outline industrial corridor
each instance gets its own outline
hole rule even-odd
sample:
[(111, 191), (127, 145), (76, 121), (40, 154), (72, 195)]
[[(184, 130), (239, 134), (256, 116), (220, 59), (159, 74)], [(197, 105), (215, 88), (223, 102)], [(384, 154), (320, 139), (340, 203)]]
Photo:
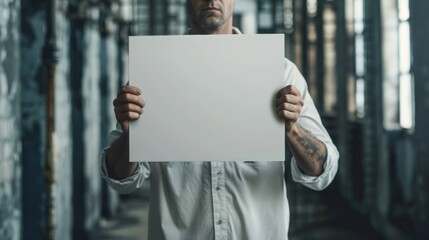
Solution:
[[(189, 240), (213, 239), (250, 240), (264, 236), (269, 240), (418, 240), (429, 239), (429, 129), (426, 125), (429, 119), (429, 1), (421, 0), (37, 0), (0, 0), (0, 240), (147, 240)], [(140, 91), (121, 88), (130, 81), (130, 36), (209, 34), (221, 33), (226, 30), (231, 34), (281, 34), (284, 39), (284, 57), (290, 60), (306, 81), (304, 91), (284, 88), (284, 104), (279, 106), (286, 125), (286, 153), (280, 185), (261, 190), (259, 182), (278, 183), (276, 175), (267, 174), (257, 182), (250, 178), (254, 172), (261, 174), (268, 169), (258, 165), (258, 161), (183, 164), (183, 168), (164, 164), (116, 162), (104, 156), (128, 156), (128, 122), (139, 118), (145, 105), (136, 97)], [(303, 127), (305, 139), (318, 140), (303, 145), (314, 150), (311, 155), (325, 157), (308, 168), (288, 133), (303, 121), (300, 114), (309, 114), (305, 107), (313, 104), (317, 111), (309, 122), (326, 131), (327, 140)], [(111, 145), (112, 135), (127, 150), (118, 154), (113, 146), (104, 152)], [(274, 188), (280, 186), (284, 193), (279, 201), (271, 201)], [(139, 186), (133, 193), (119, 194), (112, 186), (124, 192)], [(288, 115), (290, 108), (299, 113), (296, 119)], [(198, 173), (210, 177), (195, 180)], [(218, 91), (219, 98), (227, 98), (226, 94)], [(140, 187), (143, 176), (148, 176), (152, 174)], [(314, 187), (318, 181), (324, 181), (323, 186)], [(335, 146), (340, 155), (335, 159)], [(297, 172), (303, 176), (300, 184)], [(218, 20), (220, 25), (209, 25)], [(313, 168), (317, 174), (308, 174)], [(197, 201), (189, 201), (196, 195)]]

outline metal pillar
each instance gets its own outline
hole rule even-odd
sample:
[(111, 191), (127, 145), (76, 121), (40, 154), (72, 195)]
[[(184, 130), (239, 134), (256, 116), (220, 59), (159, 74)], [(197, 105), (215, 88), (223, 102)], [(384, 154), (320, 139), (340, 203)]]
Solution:
[(83, 16), (79, 16), (80, 9), (79, 4), (83, 1), (79, 0), (74, 0), (71, 6), (74, 10), (74, 17), (71, 22), (70, 27), (70, 49), (74, 49), (70, 53), (71, 60), (70, 61), (70, 76), (73, 80), (70, 82), (70, 86), (72, 98), (72, 129), (75, 129), (72, 133), (73, 155), (73, 161), (72, 165), (73, 171), (73, 214), (73, 227), (72, 231), (73, 239), (89, 239), (85, 234), (84, 224), (85, 222), (85, 216), (84, 195), (86, 188), (84, 171), (85, 167), (84, 160), (84, 150), (85, 148), (82, 134), (84, 126), (84, 122), (82, 110), (84, 103), (81, 95), (82, 89), (82, 85), (83, 70), (81, 66), (84, 57), (82, 40), (84, 32), (84, 21)]
[(365, 3), (365, 26), (366, 24), (365, 37), (366, 66), (367, 73), (365, 81), (365, 103), (364, 136), (364, 142), (363, 146), (364, 156), (364, 203), (367, 210), (374, 209), (376, 200), (377, 181), (376, 177), (378, 166), (377, 162), (382, 158), (382, 154), (386, 147), (383, 137), (383, 105), (382, 71), (381, 50), (381, 20), (380, 1), (367, 0)]
[(416, 204), (414, 212), (412, 210), (414, 228), (413, 230), (416, 234), (417, 239), (429, 239), (429, 233), (428, 229), (429, 223), (429, 164), (428, 160), (429, 152), (429, 129), (426, 124), (429, 118), (429, 56), (426, 51), (429, 40), (429, 33), (427, 29), (428, 16), (427, 9), (429, 9), (429, 1), (414, 0), (410, 0), (410, 13), (413, 63), (415, 82), (415, 132), (413, 139), (416, 154), (415, 187), (414, 191)]
[(56, 22), (55, 18), (56, 10), (56, 0), (49, 0), (46, 5), (46, 24), (47, 28), (45, 41), (44, 54), (44, 60), (47, 74), (46, 99), (46, 121), (47, 125), (46, 132), (46, 148), (47, 152), (45, 164), (45, 182), (47, 197), (47, 206), (46, 210), (47, 212), (46, 239), (54, 239), (55, 233), (54, 234), (55, 226), (55, 205), (54, 207), (55, 199), (55, 166), (56, 162), (55, 153), (55, 122), (54, 118), (55, 114), (55, 89), (56, 67), (58, 60), (58, 49), (56, 45)]

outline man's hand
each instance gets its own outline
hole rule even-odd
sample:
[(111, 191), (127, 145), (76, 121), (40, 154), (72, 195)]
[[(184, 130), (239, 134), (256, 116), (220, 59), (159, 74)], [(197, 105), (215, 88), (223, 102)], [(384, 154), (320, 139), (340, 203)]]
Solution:
[(278, 116), (285, 120), (286, 139), (300, 169), (305, 173), (312, 176), (319, 176), (323, 171), (323, 164), (327, 156), (327, 152), (325, 144), (313, 136), (302, 128), (296, 123), (301, 112), (304, 102), (298, 89), (291, 85), (289, 85), (279, 91), (276, 102), (276, 108)]
[(302, 109), (304, 102), (298, 89), (292, 85), (288, 85), (279, 91), (277, 95), (276, 104), (276, 109), (278, 116), (285, 120), (285, 127), (286, 133), (290, 132), (298, 119)]
[(115, 115), (117, 121), (121, 126), (124, 133), (128, 133), (129, 127), (129, 121), (138, 120), (143, 112), (143, 110), (145, 103), (140, 96), (141, 90), (136, 87), (127, 85), (122, 87), (119, 91), (117, 97), (113, 102)]
[(139, 95), (141, 94), (141, 90), (133, 86), (123, 86), (119, 91), (117, 97), (113, 102), (116, 119), (121, 126), (123, 133), (106, 151), (106, 166), (109, 177), (119, 180), (132, 175), (138, 165), (136, 162), (129, 162), (129, 137), (128, 133), (129, 127), (129, 121), (138, 120), (143, 112), (143, 108), (145, 104), (143, 100)]

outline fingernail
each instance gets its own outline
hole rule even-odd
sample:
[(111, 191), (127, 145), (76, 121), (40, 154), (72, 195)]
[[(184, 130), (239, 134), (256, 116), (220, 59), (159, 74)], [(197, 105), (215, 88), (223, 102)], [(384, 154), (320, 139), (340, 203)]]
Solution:
[(139, 95), (143, 92), (139, 89), (138, 88), (137, 92)]

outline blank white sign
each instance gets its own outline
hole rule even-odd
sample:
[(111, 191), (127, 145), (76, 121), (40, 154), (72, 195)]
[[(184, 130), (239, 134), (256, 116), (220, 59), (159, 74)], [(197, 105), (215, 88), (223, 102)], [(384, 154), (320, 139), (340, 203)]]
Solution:
[(275, 94), (284, 86), (284, 39), (282, 34), (268, 34), (266, 35), (194, 35), (172, 36), (147, 36), (129, 37), (129, 61), (130, 84), (139, 87), (142, 91), (142, 97), (146, 103), (142, 117), (130, 124), (130, 161), (153, 161), (160, 162), (183, 161), (285, 161), (285, 138), (283, 122), (277, 119), (274, 109)]

